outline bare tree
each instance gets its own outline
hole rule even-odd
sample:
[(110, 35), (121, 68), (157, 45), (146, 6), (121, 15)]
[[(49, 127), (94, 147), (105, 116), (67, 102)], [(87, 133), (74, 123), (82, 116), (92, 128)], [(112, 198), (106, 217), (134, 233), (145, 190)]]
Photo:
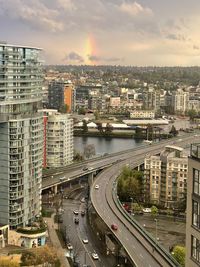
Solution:
[(96, 154), (95, 149), (95, 148), (94, 144), (88, 144), (90, 145), (86, 145), (84, 148), (84, 156), (87, 158), (89, 158), (95, 155)]

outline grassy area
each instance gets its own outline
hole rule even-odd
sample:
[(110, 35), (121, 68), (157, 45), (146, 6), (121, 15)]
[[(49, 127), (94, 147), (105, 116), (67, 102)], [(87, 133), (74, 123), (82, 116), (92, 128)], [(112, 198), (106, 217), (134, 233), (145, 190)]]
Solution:
[(42, 210), (42, 217), (51, 217), (51, 216), (53, 213), (53, 211), (46, 210)]

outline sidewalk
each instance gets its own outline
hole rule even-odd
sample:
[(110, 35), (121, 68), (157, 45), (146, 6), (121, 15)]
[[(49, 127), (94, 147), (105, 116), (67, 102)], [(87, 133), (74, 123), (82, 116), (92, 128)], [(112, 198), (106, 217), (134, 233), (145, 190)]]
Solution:
[(70, 267), (70, 265), (66, 257), (64, 256), (66, 252), (66, 249), (63, 249), (60, 243), (59, 239), (55, 230), (59, 228), (58, 227), (57, 223), (54, 223), (54, 215), (56, 214), (52, 214), (51, 218), (44, 217), (46, 218), (43, 219), (47, 222), (48, 228), (49, 237), (51, 241), (53, 246), (56, 250), (58, 257), (61, 263), (61, 267)]

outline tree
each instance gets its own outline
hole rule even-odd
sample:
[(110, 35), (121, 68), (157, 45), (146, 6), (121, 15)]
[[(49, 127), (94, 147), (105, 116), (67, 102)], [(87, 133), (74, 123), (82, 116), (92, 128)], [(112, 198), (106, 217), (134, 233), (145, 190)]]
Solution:
[(88, 144), (90, 145), (86, 145), (84, 148), (84, 156), (87, 158), (89, 158), (95, 155), (96, 153), (95, 152), (95, 148), (94, 144)]
[(74, 152), (74, 156), (73, 160), (79, 162), (84, 160), (84, 158), (82, 154), (78, 152)]
[(113, 126), (109, 123), (106, 124), (105, 133), (108, 134), (112, 133), (113, 129)]
[(142, 172), (136, 171), (137, 170), (133, 170), (129, 167), (127, 166), (125, 167), (124, 167), (122, 172), (118, 180), (118, 182), (117, 191), (120, 199), (124, 201), (130, 201), (131, 198), (137, 202), (138, 202), (141, 200), (142, 190), (142, 182), (143, 176)]
[(190, 120), (192, 120), (192, 122), (197, 115), (197, 112), (196, 111), (192, 109), (193, 110), (190, 110), (187, 112), (189, 117), (190, 117)]
[(83, 133), (87, 133), (88, 132), (88, 128), (86, 120), (83, 120), (83, 124), (82, 129)]
[(173, 124), (169, 133), (173, 135), (174, 136), (175, 136), (179, 133), (178, 132)]
[(96, 123), (98, 131), (101, 133), (103, 133), (103, 127), (101, 122), (97, 122), (99, 123)]
[(78, 113), (80, 115), (85, 115), (86, 113), (86, 109), (84, 107), (80, 107), (82, 108), (79, 108)]
[(99, 116), (100, 118), (99, 113), (98, 111), (97, 111), (94, 112), (95, 120), (99, 120)]
[(185, 265), (185, 264), (186, 248), (181, 246), (175, 246), (172, 253), (173, 256), (177, 261), (180, 265), (184, 267)]
[(153, 216), (157, 216), (158, 212), (158, 208), (156, 206), (152, 206), (151, 209), (151, 213)]
[(143, 136), (143, 132), (141, 128), (140, 127), (136, 127), (135, 133), (135, 137), (138, 138), (142, 138)]

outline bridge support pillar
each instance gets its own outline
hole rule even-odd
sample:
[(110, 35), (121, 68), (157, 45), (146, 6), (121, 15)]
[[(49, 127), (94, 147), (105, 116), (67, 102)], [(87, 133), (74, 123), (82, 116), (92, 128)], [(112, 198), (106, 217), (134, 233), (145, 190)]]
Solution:
[(94, 180), (94, 177), (93, 173), (90, 173), (88, 177), (88, 183), (89, 185), (93, 184)]
[(56, 195), (58, 191), (58, 188), (56, 184), (53, 188), (54, 194)]

